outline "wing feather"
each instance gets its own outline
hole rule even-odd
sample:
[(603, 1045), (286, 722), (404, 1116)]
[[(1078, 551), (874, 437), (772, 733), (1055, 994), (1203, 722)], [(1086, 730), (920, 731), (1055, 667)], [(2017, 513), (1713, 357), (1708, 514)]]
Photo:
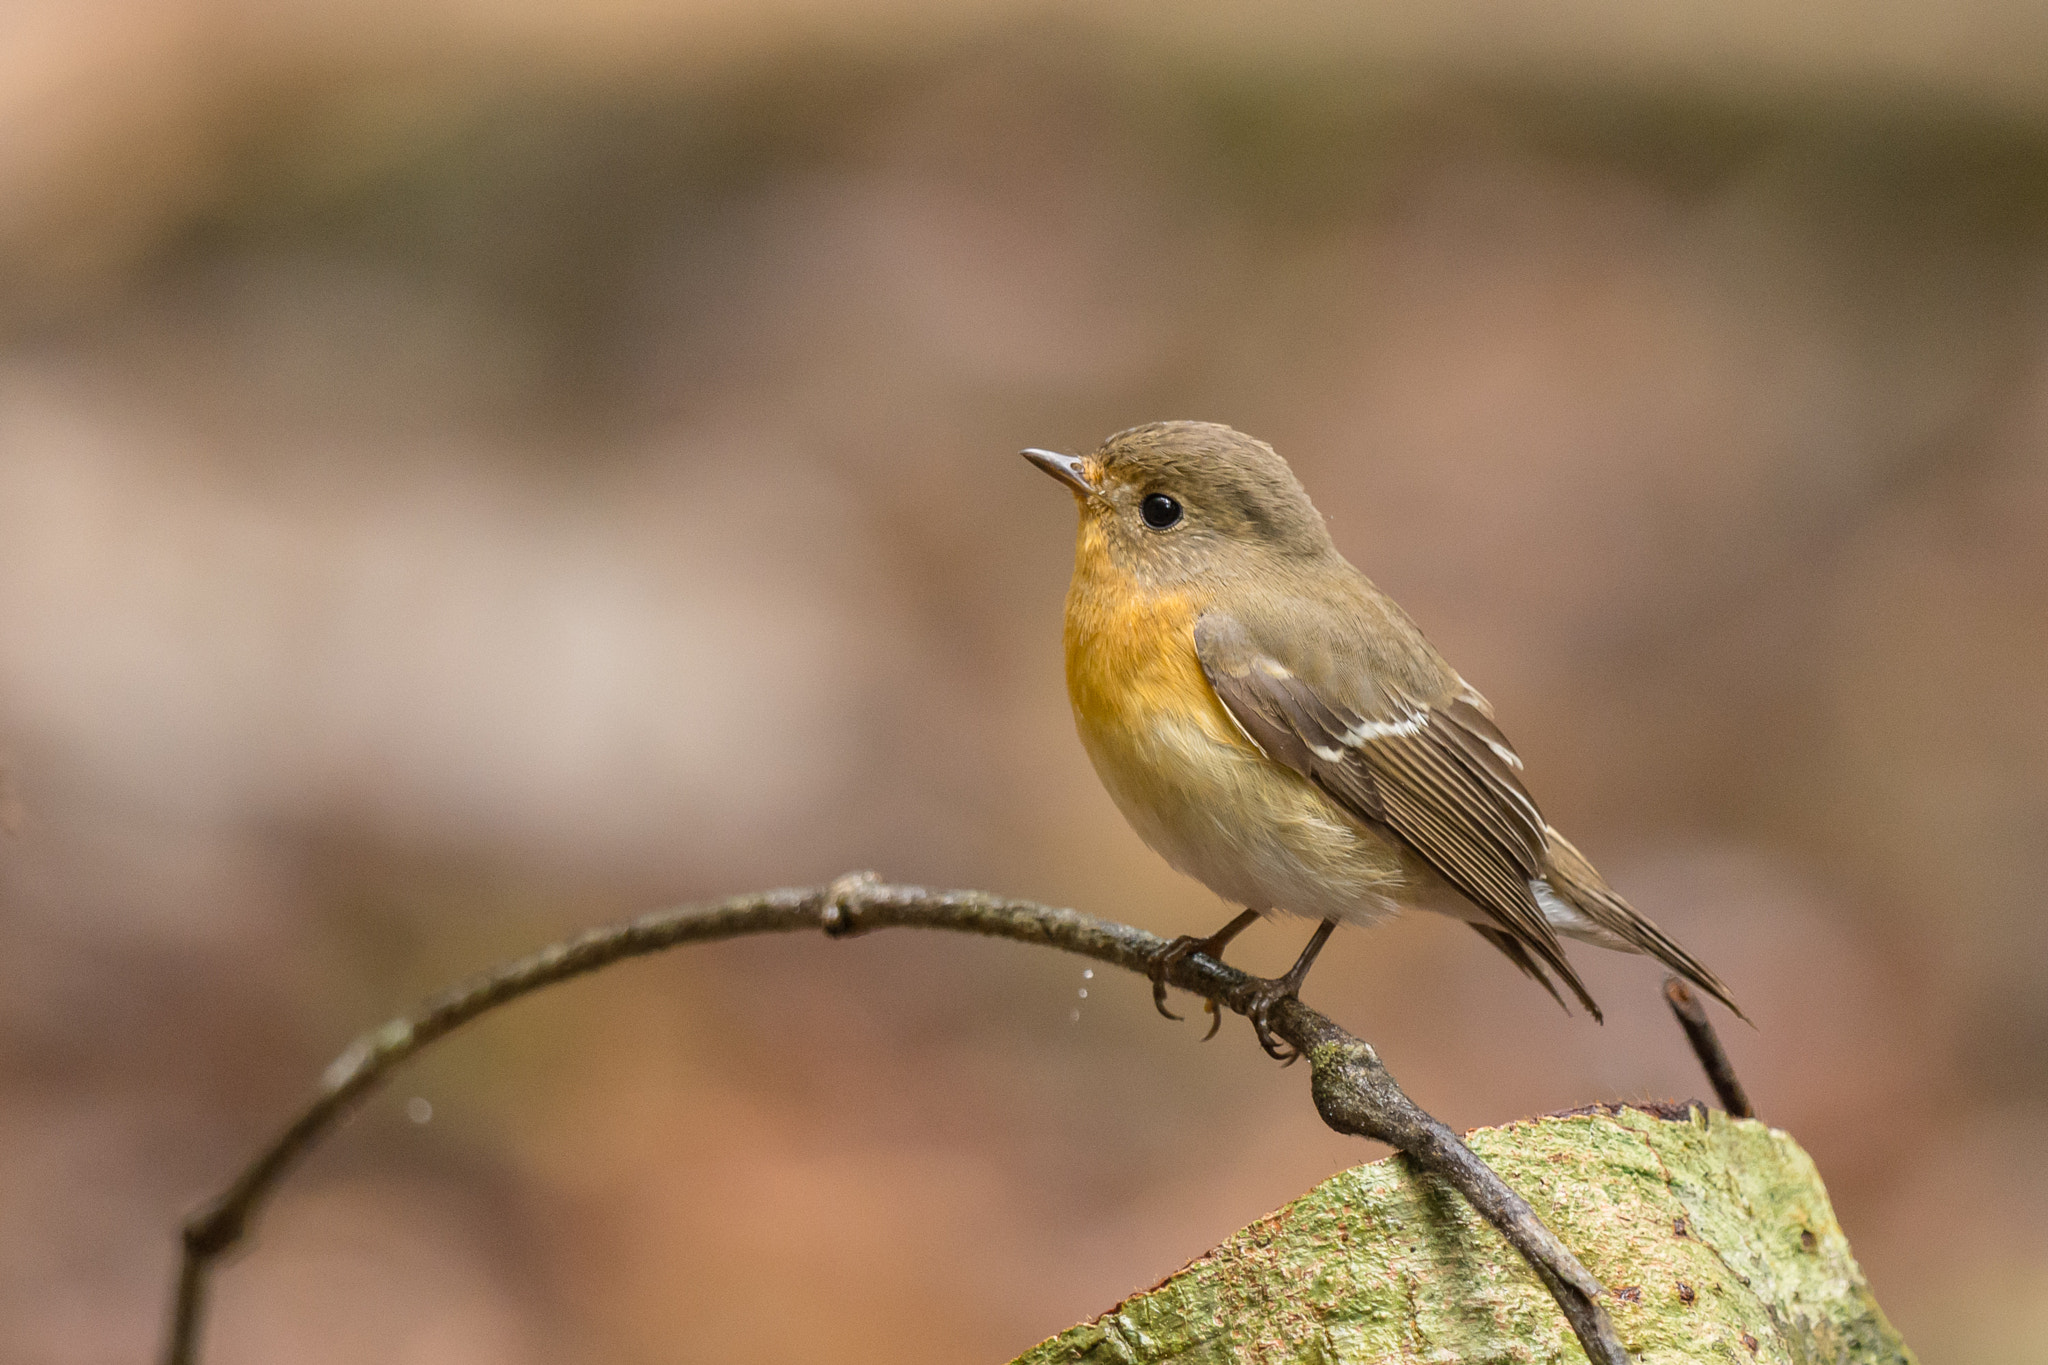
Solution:
[(1499, 926), (1482, 932), (1497, 945), (1512, 941), (1518, 966), (1544, 965), (1568, 986), (1597, 1019), (1600, 1013), (1569, 962), (1530, 885), (1548, 861), (1547, 825), (1519, 778), (1520, 761), (1490, 718), (1483, 699), (1468, 689), (1431, 705), (1361, 682), (1340, 699), (1324, 694), (1261, 644), (1240, 621), (1213, 610), (1196, 621), (1194, 642), (1206, 676), (1231, 715), (1268, 756), (1309, 778), (1355, 815), (1388, 827)]

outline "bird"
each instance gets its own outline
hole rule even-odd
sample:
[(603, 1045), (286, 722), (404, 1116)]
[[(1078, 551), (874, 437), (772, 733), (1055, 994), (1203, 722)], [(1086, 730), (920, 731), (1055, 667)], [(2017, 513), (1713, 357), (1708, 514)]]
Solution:
[(1320, 921), (1295, 963), (1282, 977), (1259, 980), (1247, 1011), (1262, 1048), (1282, 1061), (1294, 1055), (1270, 1030), (1270, 1011), (1296, 994), (1337, 924), (1370, 925), (1410, 908), (1463, 920), (1569, 1012), (1559, 981), (1597, 1022), (1602, 1012), (1563, 950), (1562, 937), (1652, 957), (1745, 1017), (1720, 979), (1609, 886), (1590, 861), (1545, 818), (1524, 781), (1524, 765), (1483, 696), (1443, 659), (1407, 614), (1343, 556), (1298, 478), (1270, 445), (1216, 422), (1164, 421), (1119, 431), (1088, 456), (1026, 448), (1022, 456), (1069, 488), (1080, 509), (1074, 568), (1064, 610), (1065, 677), (1079, 737), (1111, 799), (1142, 840), (1169, 864), (1245, 910), (1212, 935), (1176, 937), (1150, 964), (1156, 1007), (1169, 1017), (1164, 978), (1174, 962), (1198, 952), (1220, 963), (1228, 943), (1265, 915), (1292, 914)]

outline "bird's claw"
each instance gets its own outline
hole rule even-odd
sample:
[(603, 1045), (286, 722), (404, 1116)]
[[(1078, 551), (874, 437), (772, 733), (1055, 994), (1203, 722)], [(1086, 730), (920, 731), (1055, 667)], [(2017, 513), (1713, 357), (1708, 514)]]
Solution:
[(1301, 1057), (1300, 1052), (1277, 1038), (1270, 1029), (1270, 1012), (1282, 1002), (1296, 997), (1298, 984), (1285, 978), (1260, 980), (1248, 1002), (1245, 1013), (1252, 1024), (1261, 1047), (1269, 1056), (1290, 1066)]
[[(1285, 1000), (1295, 998), (1300, 983), (1289, 977), (1261, 980), (1256, 987), (1245, 1012), (1252, 1023), (1260, 1045), (1275, 1060), (1290, 1064), (1299, 1058), (1299, 1053), (1272, 1034), (1269, 1020), (1271, 1011)], [(1153, 984), (1155, 1007), (1166, 1018), (1181, 1022), (1182, 1017), (1169, 1011), (1166, 1002), (1166, 975), (1176, 963), (1197, 952), (1208, 952), (1211, 947), (1210, 940), (1184, 935), (1175, 939), (1153, 958), (1148, 973)], [(1221, 1010), (1215, 998), (1204, 998), (1204, 1009), (1211, 1017), (1211, 1024), (1203, 1038), (1205, 1042), (1216, 1036), (1222, 1024)]]
[[(1182, 1021), (1183, 1017), (1172, 1012), (1167, 1005), (1167, 975), (1174, 965), (1197, 952), (1207, 952), (1213, 947), (1211, 939), (1182, 934), (1173, 940), (1151, 958), (1148, 972), (1152, 985), (1155, 1007), (1161, 1015), (1170, 1020)], [(1220, 1025), (1220, 1014), (1203, 1040), (1213, 1036)], [(1215, 1001), (1207, 1000), (1204, 1006), (1212, 1015), (1216, 1015)]]

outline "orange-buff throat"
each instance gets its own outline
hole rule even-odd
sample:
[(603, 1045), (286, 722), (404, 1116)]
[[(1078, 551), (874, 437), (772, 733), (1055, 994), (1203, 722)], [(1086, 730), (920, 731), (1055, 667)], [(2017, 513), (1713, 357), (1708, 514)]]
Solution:
[(1202, 607), (1187, 591), (1156, 591), (1116, 568), (1107, 554), (1100, 529), (1084, 516), (1076, 552), (1076, 569), (1067, 598), (1065, 622), (1065, 662), (1070, 699), (1083, 732), (1132, 739), (1148, 734), (1163, 716), (1197, 724), (1209, 739), (1225, 746), (1251, 748), (1205, 677), (1193, 644), (1193, 627)]

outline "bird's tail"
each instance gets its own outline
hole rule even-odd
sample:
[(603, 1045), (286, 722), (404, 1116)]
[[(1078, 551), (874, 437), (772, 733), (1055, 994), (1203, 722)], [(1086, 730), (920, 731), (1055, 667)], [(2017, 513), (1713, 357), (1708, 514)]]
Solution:
[(1554, 889), (1595, 926), (1603, 938), (1611, 935), (1622, 946), (1656, 958), (1681, 976), (1717, 998), (1745, 1022), (1750, 1022), (1719, 978), (1616, 893), (1579, 850), (1552, 827), (1546, 831), (1549, 848), (1549, 882)]

